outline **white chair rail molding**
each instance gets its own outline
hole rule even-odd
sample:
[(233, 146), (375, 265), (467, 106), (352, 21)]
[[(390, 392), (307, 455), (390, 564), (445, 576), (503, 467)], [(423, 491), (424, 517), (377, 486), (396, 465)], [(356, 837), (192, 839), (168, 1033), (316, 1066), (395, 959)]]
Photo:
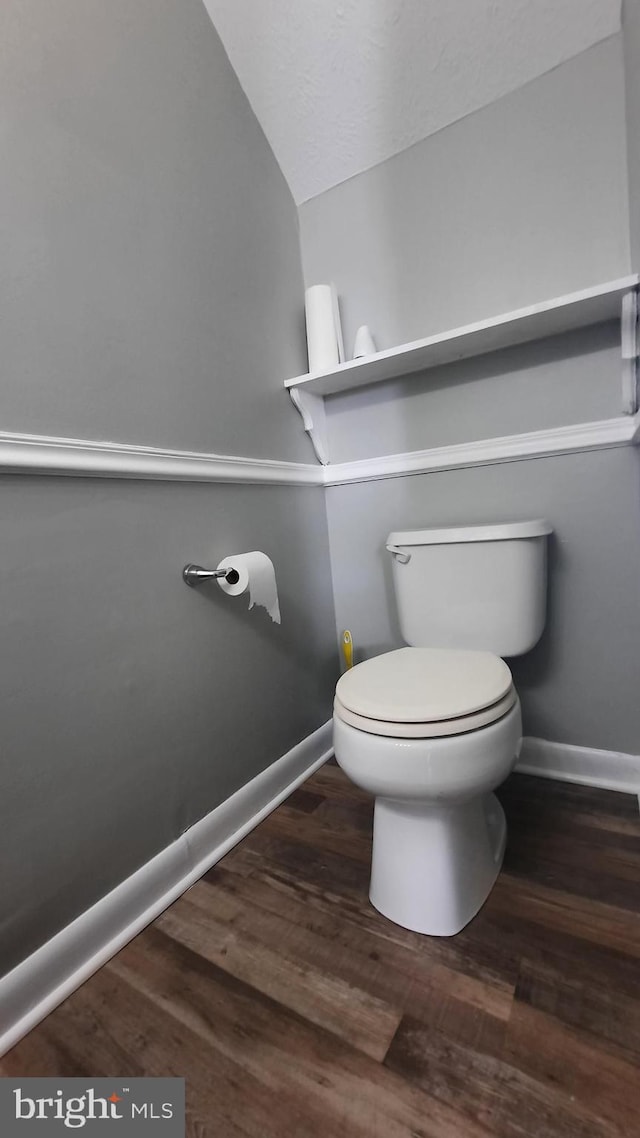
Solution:
[(640, 417), (637, 413), (602, 420), (407, 452), (348, 462), (321, 465), (173, 450), (89, 440), (0, 432), (0, 473), (194, 482), (315, 486), (329, 486), (447, 470), (634, 445), (640, 441)]

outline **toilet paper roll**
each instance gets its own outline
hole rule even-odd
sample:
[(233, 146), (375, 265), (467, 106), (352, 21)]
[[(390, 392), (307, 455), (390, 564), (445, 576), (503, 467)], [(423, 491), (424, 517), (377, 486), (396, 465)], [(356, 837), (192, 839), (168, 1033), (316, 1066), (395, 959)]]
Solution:
[(281, 620), (274, 566), (270, 559), (264, 552), (253, 551), (248, 553), (229, 556), (221, 561), (216, 568), (228, 571), (232, 569), (238, 573), (238, 581), (232, 585), (224, 577), (216, 579), (219, 586), (226, 594), (237, 596), (249, 592), (249, 610), (256, 605), (264, 607), (273, 621), (280, 624)]
[(338, 345), (339, 361), (341, 363), (345, 362), (345, 356), (344, 341), (341, 321), (339, 300), (335, 284), (332, 282), (330, 286), (332, 295), (335, 333)]
[(330, 284), (313, 285), (305, 291), (305, 308), (309, 369), (310, 372), (325, 371), (331, 370), (344, 360), (344, 350), (337, 294), (334, 286)]

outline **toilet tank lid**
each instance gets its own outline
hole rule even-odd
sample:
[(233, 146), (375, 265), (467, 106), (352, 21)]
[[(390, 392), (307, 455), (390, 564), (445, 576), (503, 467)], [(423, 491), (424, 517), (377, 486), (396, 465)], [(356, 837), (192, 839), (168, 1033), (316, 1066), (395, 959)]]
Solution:
[(408, 546), (505, 540), (540, 537), (552, 533), (552, 528), (546, 520), (542, 519), (485, 525), (462, 526), (394, 532), (390, 533), (386, 541), (387, 549), (391, 546)]

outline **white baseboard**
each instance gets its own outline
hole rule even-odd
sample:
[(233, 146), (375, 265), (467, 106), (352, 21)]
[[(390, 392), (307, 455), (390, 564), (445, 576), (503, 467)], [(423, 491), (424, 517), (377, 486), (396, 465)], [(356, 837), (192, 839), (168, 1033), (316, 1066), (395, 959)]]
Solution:
[[(329, 721), (249, 782), (19, 964), (0, 981), (0, 1057), (16, 1043), (194, 883), (332, 755), (331, 724)], [(640, 755), (593, 749), (525, 737), (516, 770), (522, 773), (585, 784), (640, 795)]]
[(327, 722), (239, 790), (53, 937), (0, 980), (0, 1056), (4, 1054), (139, 932), (152, 921), (273, 810), (301, 783), (333, 754), (331, 722)]
[(584, 747), (549, 741), (532, 737), (525, 737), (516, 769), (518, 772), (640, 795), (640, 755)]

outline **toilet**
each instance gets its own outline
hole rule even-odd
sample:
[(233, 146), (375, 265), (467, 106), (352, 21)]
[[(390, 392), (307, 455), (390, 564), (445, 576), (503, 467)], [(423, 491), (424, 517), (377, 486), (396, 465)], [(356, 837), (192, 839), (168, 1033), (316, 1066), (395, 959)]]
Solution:
[(496, 525), (430, 529), (391, 533), (385, 546), (392, 558), (393, 584), (404, 647), (363, 661), (345, 673), (337, 683), (334, 705), (334, 747), (337, 762), (351, 781), (375, 797), (370, 900), (375, 908), (394, 923), (423, 934), (448, 937), (459, 932), (482, 907), (500, 871), (506, 840), (505, 813), (493, 792), (513, 769), (522, 743), (520, 704), (505, 657), (523, 655), (536, 644), (544, 627), (546, 611), (546, 544), (551, 528), (543, 519)]

